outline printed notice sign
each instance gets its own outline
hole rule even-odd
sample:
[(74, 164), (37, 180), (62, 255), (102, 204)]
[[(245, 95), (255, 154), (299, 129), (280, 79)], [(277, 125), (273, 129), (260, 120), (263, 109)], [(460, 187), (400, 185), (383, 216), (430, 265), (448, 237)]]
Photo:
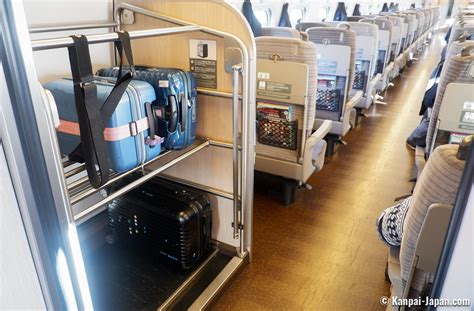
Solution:
[(217, 64), (216, 45), (216, 41), (211, 40), (207, 40), (189, 39), (190, 70), (196, 79), (197, 86), (201, 87), (217, 89)]
[(291, 93), (291, 88), (292, 88), (291, 84), (268, 81), (260, 80), (257, 83), (257, 95), (275, 98), (284, 99), (290, 99)]

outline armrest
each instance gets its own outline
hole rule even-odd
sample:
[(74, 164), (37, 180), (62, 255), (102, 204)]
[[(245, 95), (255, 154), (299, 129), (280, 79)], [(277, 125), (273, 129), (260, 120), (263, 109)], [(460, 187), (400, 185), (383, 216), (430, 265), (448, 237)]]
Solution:
[(352, 96), (348, 102), (346, 104), (346, 111), (349, 111), (353, 108), (359, 103), (363, 96), (363, 92), (361, 91), (357, 91), (354, 96)]
[(305, 152), (306, 154), (306, 147), (314, 145), (314, 143), (318, 141), (319, 140), (321, 140), (328, 134), (332, 127), (332, 121), (330, 120), (324, 120), (322, 124), (318, 128), (310, 137), (308, 137), (306, 141)]
[[(328, 134), (332, 127), (332, 121), (326, 119), (321, 125), (306, 141), (304, 150), (303, 163), (303, 172), (313, 172), (315, 168), (317, 171), (321, 170), (324, 164), (324, 157), (326, 150), (327, 143), (322, 139)], [(304, 176), (304, 182), (309, 176)]]

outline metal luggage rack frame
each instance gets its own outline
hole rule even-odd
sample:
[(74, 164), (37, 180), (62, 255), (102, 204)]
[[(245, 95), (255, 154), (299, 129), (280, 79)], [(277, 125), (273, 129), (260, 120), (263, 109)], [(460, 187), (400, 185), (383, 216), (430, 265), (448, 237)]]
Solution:
[[(232, 149), (233, 167), (233, 189), (232, 193), (166, 175), (163, 178), (175, 180), (233, 201), (233, 236), (235, 240), (240, 238), (239, 257), (244, 258), (247, 253), (245, 248), (243, 235), (244, 213), (241, 202), (246, 199), (247, 191), (246, 187), (247, 175), (248, 132), (249, 126), (248, 114), (250, 87), (250, 60), (246, 45), (237, 37), (231, 34), (167, 16), (129, 4), (123, 3), (117, 5), (114, 14), (116, 21), (112, 23), (38, 27), (29, 29), (29, 33), (40, 33), (61, 31), (106, 28), (116, 28), (120, 30), (121, 13), (126, 10), (149, 17), (174, 24), (179, 26), (174, 27), (132, 31), (128, 32), (131, 40), (194, 32), (201, 32), (219, 37), (233, 43), (233, 48), (239, 49), (241, 59), (236, 63), (236, 57), (229, 59), (235, 63), (230, 64), (226, 61), (226, 71), (232, 73), (233, 83), (233, 92), (231, 93), (202, 88), (198, 88), (198, 94), (223, 98), (232, 99), (233, 129), (233, 142), (229, 143), (205, 139), (198, 139), (190, 146), (182, 150), (162, 152), (159, 156), (131, 170), (120, 174), (112, 173), (110, 180), (99, 189), (94, 189), (90, 184), (87, 176), (77, 176), (85, 171), (84, 164), (67, 170), (71, 166), (76, 163), (62, 158), (63, 174), (63, 190), (67, 195), (69, 204), (68, 209), (69, 222), (74, 223), (79, 222), (92, 213), (119, 196), (123, 195), (185, 159), (210, 146)], [(111, 186), (126, 176), (139, 171), (143, 172), (143, 176), (121, 188), (107, 195), (102, 199), (74, 215), (72, 206), (97, 193)], [(31, 40), (32, 51), (37, 51), (62, 48), (72, 46), (73, 42), (70, 37)], [(114, 33), (87, 35), (89, 44), (109, 43), (118, 40), (118, 35)], [(242, 134), (240, 139), (238, 130), (239, 108), (239, 102), (242, 106), (241, 113), (241, 122)], [(149, 170), (145, 168), (157, 164), (161, 164), (156, 168)], [(239, 95), (239, 82), (242, 77), (242, 91)], [(67, 178), (79, 177), (68, 183)], [(51, 129), (55, 131), (54, 125), (50, 122)], [(239, 160), (239, 150), (241, 155)]]

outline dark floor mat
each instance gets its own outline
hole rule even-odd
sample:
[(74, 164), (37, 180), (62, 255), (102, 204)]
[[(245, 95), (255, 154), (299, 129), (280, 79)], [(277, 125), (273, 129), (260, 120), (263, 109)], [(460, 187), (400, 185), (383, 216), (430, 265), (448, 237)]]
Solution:
[[(130, 248), (125, 245), (116, 244), (112, 245), (106, 245), (86, 257), (85, 262), (95, 310), (155, 310), (192, 274), (193, 269), (185, 271), (181, 270), (177, 267), (163, 261), (160, 257), (148, 252)], [(202, 263), (210, 254), (203, 257)]]

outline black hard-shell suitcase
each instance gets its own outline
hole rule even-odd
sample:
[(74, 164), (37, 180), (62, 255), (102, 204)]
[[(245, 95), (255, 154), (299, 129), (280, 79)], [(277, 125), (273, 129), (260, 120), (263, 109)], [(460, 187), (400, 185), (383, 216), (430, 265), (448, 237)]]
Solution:
[(210, 202), (208, 196), (195, 190), (157, 178), (155, 178), (125, 195), (116, 199), (110, 204), (108, 209), (110, 226), (117, 240), (131, 241), (142, 247), (152, 248), (169, 261), (177, 264), (184, 269), (189, 269), (202, 258), (210, 248), (212, 221)]

